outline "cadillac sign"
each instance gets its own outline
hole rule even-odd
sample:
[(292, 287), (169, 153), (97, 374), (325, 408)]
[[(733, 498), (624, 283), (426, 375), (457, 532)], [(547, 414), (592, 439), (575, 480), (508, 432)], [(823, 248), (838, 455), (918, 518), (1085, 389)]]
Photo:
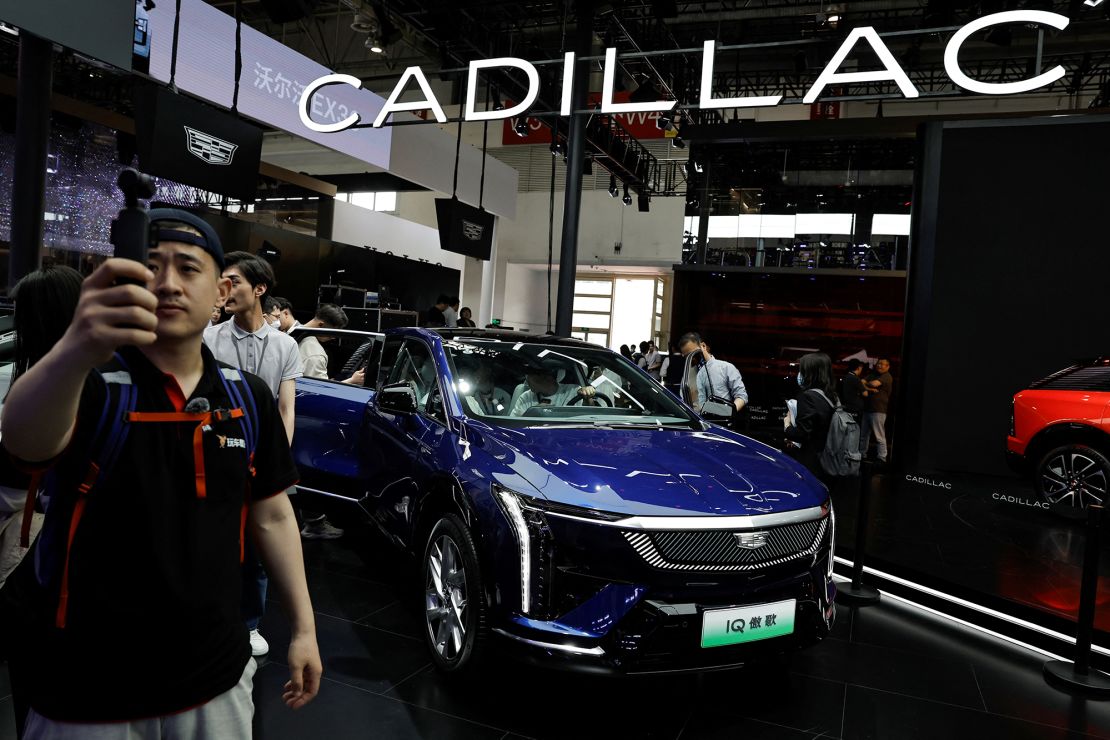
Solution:
[(208, 164), (213, 165), (225, 166), (230, 165), (238, 145), (229, 142), (186, 126), (183, 126), (186, 133), (188, 152)]
[[(471, 61), (468, 70), (468, 82), (463, 117), (467, 122), (508, 119), (523, 115), (535, 102), (539, 95), (540, 77), (535, 65), (523, 59), (503, 57)], [(890, 81), (897, 86), (905, 99), (919, 98), (919, 92), (874, 27), (859, 27), (852, 30), (804, 96), (802, 103), (815, 103), (827, 87), (856, 83)], [(1069, 25), (1069, 18), (1057, 13), (1035, 10), (1012, 10), (984, 16), (965, 25), (948, 40), (943, 57), (946, 73), (955, 85), (970, 92), (986, 95), (1025, 94), (1065, 77), (1066, 70), (1059, 65), (1023, 80), (1001, 83), (979, 81), (965, 73), (959, 62), (961, 48), (971, 36), (993, 27), (1017, 24), (1063, 30)], [(405, 70), (386, 102), (371, 123), (379, 129), (394, 112), (430, 111), (439, 123), (448, 121), (421, 67), (413, 66)], [(478, 72), (495, 68), (510, 68), (523, 73), (528, 81), (528, 92), (519, 103), (501, 110), (476, 110), (479, 89)], [(301, 123), (315, 133), (334, 133), (346, 130), (359, 123), (360, 115), (353, 111), (341, 120), (324, 123), (312, 116), (320, 107), (313, 102), (316, 92), (329, 85), (345, 85), (361, 89), (362, 81), (351, 75), (329, 74), (316, 79), (305, 87), (297, 103)], [(783, 95), (719, 98), (713, 96), (715, 41), (707, 40), (703, 46), (699, 108), (704, 109), (732, 109), (776, 106), (782, 102)], [(615, 102), (617, 49), (606, 48), (600, 113), (617, 115), (643, 112), (670, 111), (677, 101)], [(856, 72), (839, 71), (857, 47), (864, 44), (871, 48), (882, 68), (874, 71)], [(571, 88), (564, 82), (559, 113), (565, 117), (571, 114)], [(563, 81), (572, 79), (576, 56), (568, 51), (563, 59)], [(399, 102), (411, 81), (419, 87), (422, 98)]]

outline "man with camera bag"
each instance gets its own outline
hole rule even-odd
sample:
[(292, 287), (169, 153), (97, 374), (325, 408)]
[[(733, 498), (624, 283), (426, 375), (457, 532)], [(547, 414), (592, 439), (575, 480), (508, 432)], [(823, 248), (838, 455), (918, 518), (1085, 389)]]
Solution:
[(85, 281), (73, 323), (53, 349), (13, 385), (2, 412), (3, 445), (14, 458), (48, 470), (45, 488), (50, 495), (45, 524), (32, 552), (10, 578), (0, 597), (15, 637), (9, 653), (20, 668), (30, 705), (24, 738), (250, 738), (254, 661), (240, 613), (240, 564), (246, 537), (253, 539), (289, 613), (292, 637), (286, 661), (291, 675), (282, 698), (294, 710), (310, 702), (317, 693), (322, 670), (295, 519), (285, 491), (297, 477), (273, 396), (260, 379), (217, 362), (200, 339), (213, 307), (227, 297), (231, 284), (220, 276), (225, 259), (217, 235), (202, 219), (181, 210), (159, 209), (137, 233), (152, 244), (146, 264), (130, 259), (109, 259)]

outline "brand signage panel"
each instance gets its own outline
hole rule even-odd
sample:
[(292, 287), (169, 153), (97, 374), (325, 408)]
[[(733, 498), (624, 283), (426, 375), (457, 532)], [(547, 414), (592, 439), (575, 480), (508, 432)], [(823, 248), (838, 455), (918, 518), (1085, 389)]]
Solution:
[(247, 200), (255, 198), (261, 153), (262, 135), (261, 129), (227, 113), (165, 88), (149, 86), (136, 91), (136, 140), (141, 169), (149, 173), (213, 192)]
[(456, 198), (442, 198), (435, 201), (441, 249), (488, 261), (491, 255), (495, 216), (485, 210), (473, 207), (460, 201)]
[[(330, 74), (328, 69), (244, 24), (241, 32), (243, 65), (238, 104), (238, 112), (269, 126), (295, 134), (387, 170), (390, 162), (391, 132), (388, 128), (369, 130), (347, 130), (329, 134), (310, 129), (301, 123), (299, 104), (306, 87), (315, 80)], [(223, 107), (230, 107), (234, 91), (235, 23), (233, 18), (201, 0), (182, 0), (176, 79), (179, 88)], [(308, 108), (313, 120), (322, 124), (337, 124), (355, 115), (364, 120), (372, 121), (384, 105), (384, 100), (374, 93), (347, 85), (331, 85), (312, 96)], [(169, 82), (175, 10), (175, 2), (159, 2), (149, 11), (148, 30), (150, 50), (149, 74), (157, 80)], [(129, 59), (134, 6), (129, 3), (128, 52)]]

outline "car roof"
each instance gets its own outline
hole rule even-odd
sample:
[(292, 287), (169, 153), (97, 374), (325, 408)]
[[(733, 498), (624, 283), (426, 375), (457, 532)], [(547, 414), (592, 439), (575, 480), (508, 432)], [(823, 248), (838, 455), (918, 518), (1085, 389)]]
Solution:
[(426, 333), (437, 336), (445, 340), (463, 340), (472, 338), (521, 343), (593, 348), (601, 348), (600, 345), (592, 344), (579, 339), (549, 335), (538, 335), (525, 332), (498, 329), (452, 328), (418, 329), (410, 328), (391, 330), (387, 333)]

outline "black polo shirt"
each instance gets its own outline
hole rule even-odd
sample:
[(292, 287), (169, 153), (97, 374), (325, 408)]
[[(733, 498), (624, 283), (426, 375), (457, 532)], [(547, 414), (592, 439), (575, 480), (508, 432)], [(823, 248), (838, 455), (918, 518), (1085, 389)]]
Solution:
[[(91, 437), (105, 405), (107, 387), (101, 371), (91, 373), (84, 386), (73, 440), (54, 466), (56, 478), (43, 529), (32, 552), (5, 586), (5, 597), (24, 603), (30, 622), (13, 657), (20, 665), (33, 709), (51, 719), (67, 721), (120, 721), (171, 714), (198, 706), (235, 686), (251, 654), (247, 631), (240, 614), (240, 528), (245, 504), (278, 494), (296, 482), (297, 475), (273, 395), (259, 378), (244, 373), (258, 411), (258, 441), (253, 464), (257, 472), (248, 489), (248, 454), (239, 420), (217, 421), (203, 437), (206, 485), (205, 498), (198, 497), (194, 464), (193, 422), (132, 423), (118, 461), (104, 480), (89, 493), (72, 542), (65, 627), (56, 627), (60, 581), (79, 484), (88, 470)], [(205, 372), (190, 399), (185, 399), (173, 377), (163, 374), (135, 348), (125, 348), (123, 354), (137, 392), (137, 412), (179, 412), (192, 398), (206, 398), (212, 410), (234, 408), (217, 373), (230, 366), (217, 363), (207, 348), (202, 348)]]

